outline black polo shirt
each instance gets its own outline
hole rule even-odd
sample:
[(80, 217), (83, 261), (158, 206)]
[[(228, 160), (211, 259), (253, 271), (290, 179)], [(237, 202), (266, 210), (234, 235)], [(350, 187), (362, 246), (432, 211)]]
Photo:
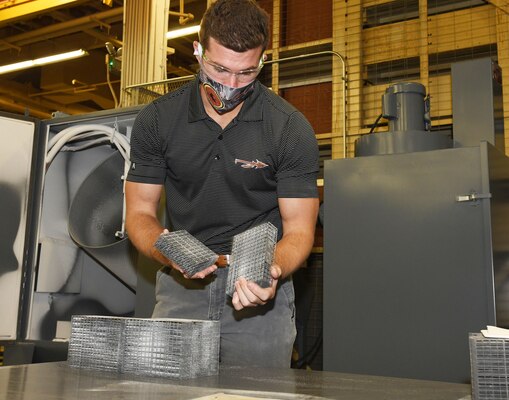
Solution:
[(238, 115), (224, 130), (206, 114), (199, 91), (199, 81), (197, 80), (159, 98), (141, 110), (134, 124), (131, 137), (131, 167), (127, 180), (135, 182), (154, 184), (164, 184), (170, 227), (173, 231), (185, 229), (218, 254), (230, 252), (232, 236), (268, 220), (276, 226), (281, 238), (282, 228), (278, 205), (278, 198), (299, 198), (318, 197), (316, 182), (318, 170), (318, 147), (312, 127), (302, 114), (286, 101), (272, 92), (257, 81), (253, 92), (245, 101)]

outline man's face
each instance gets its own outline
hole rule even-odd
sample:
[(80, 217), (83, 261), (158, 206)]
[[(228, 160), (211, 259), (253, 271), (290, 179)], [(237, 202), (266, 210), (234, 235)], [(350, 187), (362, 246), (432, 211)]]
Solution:
[[(255, 80), (263, 64), (261, 61), (262, 51), (262, 47), (248, 50), (244, 52), (236, 52), (221, 45), (214, 39), (210, 37), (208, 46), (201, 56), (202, 61), (201, 64), (204, 71), (209, 77), (219, 83), (235, 88), (245, 86)], [(198, 43), (194, 42), (195, 50), (198, 48)]]

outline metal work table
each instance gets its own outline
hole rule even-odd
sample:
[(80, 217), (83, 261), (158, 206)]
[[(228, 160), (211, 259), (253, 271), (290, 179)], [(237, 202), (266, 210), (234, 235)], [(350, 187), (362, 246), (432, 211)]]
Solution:
[(278, 370), (237, 368), (221, 368), (219, 376), (204, 377), (184, 380), (142, 377), (70, 368), (65, 361), (7, 367), (0, 367), (0, 399), (17, 400), (83, 400), (87, 399), (102, 400), (170, 400), (213, 399), (217, 400), (278, 399), (310, 399), (375, 400), (430, 400), (470, 400), (470, 385), (462, 384), (357, 375), (329, 372), (297, 370), (293, 369)]

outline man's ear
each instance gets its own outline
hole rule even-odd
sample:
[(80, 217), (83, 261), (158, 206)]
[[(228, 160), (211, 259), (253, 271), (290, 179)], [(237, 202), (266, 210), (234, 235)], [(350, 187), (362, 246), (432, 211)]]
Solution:
[(194, 50), (193, 55), (202, 57), (201, 56), (202, 54), (202, 48), (201, 44), (197, 41), (194, 41), (193, 44)]

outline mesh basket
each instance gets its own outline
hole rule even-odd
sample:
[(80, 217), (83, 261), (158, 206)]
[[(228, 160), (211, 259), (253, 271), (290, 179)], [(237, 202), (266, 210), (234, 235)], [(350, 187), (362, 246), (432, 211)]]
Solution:
[(244, 232), (234, 236), (232, 248), (231, 261), (229, 268), (226, 293), (232, 297), (235, 290), (235, 283), (239, 277), (243, 277), (247, 280), (252, 281), (264, 288), (270, 286), (271, 281), (270, 268), (272, 264), (277, 238), (277, 228), (269, 222), (267, 222)]
[(469, 333), (469, 340), (470, 355), (471, 367), (472, 393), (473, 400), (505, 400), (509, 399), (509, 339), (495, 338), (486, 338), (480, 333)]
[(188, 76), (174, 78), (162, 81), (146, 83), (144, 84), (130, 86), (125, 89), (129, 97), (129, 105), (137, 105), (148, 104), (159, 97), (174, 90), (195, 79), (195, 75), (190, 75)]
[(155, 247), (166, 257), (178, 265), (190, 276), (214, 264), (219, 256), (193, 236), (184, 230), (161, 234), (155, 244)]
[(92, 316), (73, 316), (71, 323), (71, 336), (69, 344), (68, 357), (68, 362), (71, 366), (81, 368), (114, 371), (119, 371), (121, 368), (121, 347), (123, 331), (123, 318)]
[(110, 371), (148, 376), (156, 376), (182, 378), (190, 378), (199, 376), (214, 375), (218, 374), (219, 352), (219, 332), (220, 326), (218, 321), (175, 319), (150, 319), (94, 316), (72, 316), (68, 363), (72, 367)]

